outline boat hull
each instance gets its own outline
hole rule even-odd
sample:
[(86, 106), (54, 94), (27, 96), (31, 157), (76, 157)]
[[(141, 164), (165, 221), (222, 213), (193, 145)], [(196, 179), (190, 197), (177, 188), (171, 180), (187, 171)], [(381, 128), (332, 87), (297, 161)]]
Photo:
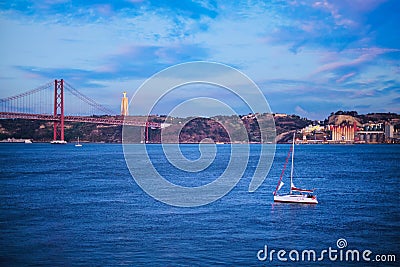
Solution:
[(49, 143), (51, 144), (67, 144), (67, 142), (63, 140), (54, 140)]
[(274, 202), (289, 203), (309, 204), (318, 204), (316, 197), (309, 197), (306, 195), (283, 195), (281, 196), (277, 195), (275, 196), (274, 197)]

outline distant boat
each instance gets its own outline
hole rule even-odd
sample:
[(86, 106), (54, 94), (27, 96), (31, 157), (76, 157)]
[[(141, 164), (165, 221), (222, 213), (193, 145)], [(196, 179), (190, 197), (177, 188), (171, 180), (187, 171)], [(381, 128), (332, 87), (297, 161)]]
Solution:
[[(294, 133), (292, 146), (289, 152), (283, 169), (277, 186), (274, 192), (274, 202), (290, 203), (313, 204), (318, 204), (318, 201), (316, 197), (313, 193), (315, 189), (305, 189), (297, 188), (293, 183), (294, 158), (294, 153), (295, 135)], [(279, 195), (278, 193), (284, 184), (282, 181), (283, 176), (290, 154), (291, 152), (291, 164), (290, 185), (290, 189), (289, 194)]]
[(31, 143), (33, 142), (29, 139), (19, 139), (13, 138), (10, 138), (2, 140), (1, 139), (0, 143)]
[(79, 136), (78, 139), (78, 140), (76, 144), (75, 143), (75, 147), (82, 147), (82, 143), (81, 145), (79, 141)]
[(49, 143), (51, 144), (66, 144), (68, 143), (64, 140), (54, 140)]

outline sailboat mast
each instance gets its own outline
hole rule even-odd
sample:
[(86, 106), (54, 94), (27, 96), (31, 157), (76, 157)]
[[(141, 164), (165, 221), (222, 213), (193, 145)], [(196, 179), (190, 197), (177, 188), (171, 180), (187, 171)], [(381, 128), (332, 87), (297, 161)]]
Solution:
[(291, 166), (290, 183), (290, 194), (292, 194), (292, 189), (293, 181), (292, 183), (293, 178), (294, 164), (294, 150), (295, 138), (295, 134), (294, 132), (292, 146), (292, 151)]

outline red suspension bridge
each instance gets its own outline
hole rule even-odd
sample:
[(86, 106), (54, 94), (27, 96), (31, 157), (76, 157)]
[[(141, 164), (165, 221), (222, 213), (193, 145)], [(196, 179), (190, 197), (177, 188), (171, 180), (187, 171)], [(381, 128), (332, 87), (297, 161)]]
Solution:
[(136, 117), (111, 115), (115, 112), (105, 106), (98, 103), (91, 98), (81, 93), (62, 79), (60, 80), (55, 80), (39, 87), (17, 95), (0, 99), (0, 118), (7, 119), (14, 119), (16, 118), (23, 119), (53, 121), (54, 125), (53, 141), (59, 141), (64, 142), (64, 122), (77, 122), (101, 124), (116, 125), (123, 125), (144, 127), (145, 131), (144, 138), (147, 143), (149, 128), (161, 128), (161, 124), (149, 121), (144, 117), (143, 121)]

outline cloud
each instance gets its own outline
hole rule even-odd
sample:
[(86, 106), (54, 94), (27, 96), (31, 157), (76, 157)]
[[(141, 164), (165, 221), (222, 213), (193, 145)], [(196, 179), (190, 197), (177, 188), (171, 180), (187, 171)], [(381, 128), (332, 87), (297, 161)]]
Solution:
[(266, 43), (278, 45), (282, 44), (286, 44), (291, 52), (296, 53), (310, 49), (318, 49), (322, 48), (336, 51), (340, 51), (351, 48), (376, 46), (377, 47), (400, 48), (400, 42), (398, 30), (398, 19), (397, 15), (400, 11), (400, 2), (391, 0), (387, 1), (383, 0), (352, 1), (351, 0), (333, 1), (322, 0), (320, 1), (296, 1), (280, 5), (280, 9), (275, 8), (274, 17), (278, 17), (278, 24), (274, 24), (272, 30), (266, 30), (262, 38)]
[(348, 73), (342, 76), (338, 79), (336, 81), (337, 83), (341, 83), (347, 80), (357, 74), (355, 73), (357, 72), (351, 72), (349, 73)]
[[(175, 2), (154, 0), (142, 1), (138, 0), (128, 1), (103, 1), (101, 0), (87, 1), (82, 0), (73, 2), (68, 0), (40, 1), (21, 0), (17, 2), (13, 1), (6, 1), (0, 4), (0, 10), (14, 11), (21, 14), (32, 17), (40, 21), (46, 20), (60, 16), (77, 19), (84, 21), (97, 21), (101, 19), (117, 16), (134, 16), (149, 12), (155, 12), (162, 15), (177, 15), (197, 19), (205, 17), (215, 18), (218, 14), (215, 4), (205, 5), (201, 2), (191, 1), (173, 1)], [(57, 22), (62, 23), (68, 21), (61, 19)]]
[(354, 27), (358, 24), (356, 22), (350, 19), (344, 17), (340, 14), (339, 10), (335, 5), (325, 0), (322, 1), (318, 1), (313, 4), (314, 9), (315, 8), (320, 8), (329, 12), (334, 20), (336, 25), (339, 26), (350, 27)]
[[(188, 44), (179, 44), (166, 47), (160, 46), (135, 46), (133, 45), (121, 47), (116, 53), (108, 56), (101, 60), (103, 63), (94, 69), (72, 68), (48, 67), (44, 68), (39, 66), (16, 66), (16, 68), (30, 75), (37, 75), (49, 79), (56, 77), (62, 77), (74, 80), (78, 82), (82, 85), (92, 87), (94, 81), (104, 81), (120, 79), (145, 79), (167, 67), (181, 62), (198, 60), (207, 57), (207, 50), (198, 45)], [(83, 81), (91, 81), (86, 83)]]
[(387, 112), (399, 109), (393, 105), (392, 99), (397, 99), (400, 94), (400, 81), (393, 79), (389, 75), (379, 77), (375, 80), (351, 79), (351, 81), (331, 84), (310, 79), (306, 81), (300, 80), (286, 80), (284, 79), (266, 80), (262, 82), (261, 87), (269, 102), (273, 112), (280, 112), (295, 113), (313, 119), (321, 119), (325, 117), (335, 110), (356, 110), (362, 113), (375, 112)]
[(301, 107), (300, 106), (296, 106), (294, 110), (295, 110), (296, 113), (303, 117), (309, 117), (309, 112), (308, 112)]
[(200, 45), (192, 44), (176, 44), (169, 46), (157, 46), (153, 45), (145, 46), (141, 46), (131, 45), (121, 48), (116, 54), (108, 56), (105, 60), (105, 66), (113, 66), (109, 68), (109, 72), (116, 76), (120, 75), (132, 78), (147, 78), (152, 75), (168, 66), (187, 61), (191, 61), (200, 60), (208, 57), (208, 50)]
[(386, 0), (340, 0), (342, 1), (334, 2), (343, 9), (345, 9), (349, 10), (354, 13), (368, 13), (376, 8), (380, 5), (388, 1)]
[(321, 77), (321, 73), (327, 75), (331, 77), (330, 80), (338, 83), (346, 82), (349, 78), (354, 77), (362, 71), (366, 69), (369, 69), (378, 64), (376, 58), (385, 54), (392, 53), (396, 53), (400, 52), (400, 50), (396, 49), (392, 49), (375, 47), (370, 47), (372, 48), (349, 49), (336, 53), (329, 52), (322, 56), (322, 60), (323, 64), (318, 67), (309, 77)]
[(400, 106), (400, 97), (395, 97), (397, 98), (392, 99), (391, 104), (394, 105)]
[(356, 58), (349, 61), (334, 62), (325, 64), (319, 67), (315, 72), (315, 74), (322, 73), (320, 72), (336, 71), (339, 69), (350, 67), (354, 67), (358, 66), (367, 61), (373, 60), (374, 56), (375, 55), (367, 54), (362, 54)]

